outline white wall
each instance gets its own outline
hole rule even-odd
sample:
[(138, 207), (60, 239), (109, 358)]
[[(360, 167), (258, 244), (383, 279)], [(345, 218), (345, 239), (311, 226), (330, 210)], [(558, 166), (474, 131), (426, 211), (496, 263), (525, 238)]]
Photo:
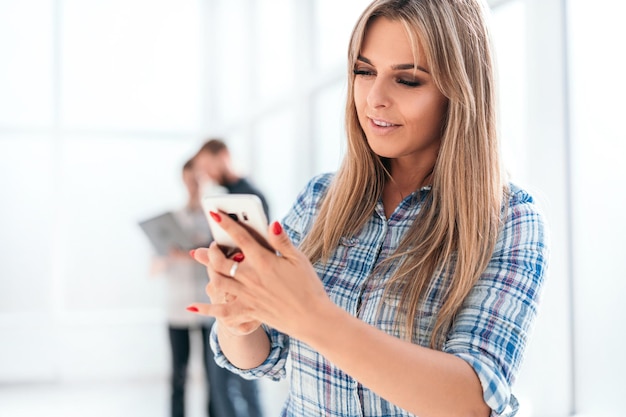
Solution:
[[(626, 153), (626, 135), (621, 124), (625, 91), (620, 75), (626, 61), (621, 44), (626, 35), (621, 19), (626, 10), (622, 2), (604, 1), (520, 0), (500, 3), (493, 14), (523, 13), (525, 21), (525, 45), (520, 49), (511, 43), (501, 45), (500, 55), (507, 55), (502, 76), (505, 83), (517, 81), (524, 90), (504, 91), (504, 135), (514, 139), (508, 146), (509, 165), (516, 169), (517, 177), (540, 199), (550, 225), (552, 254), (538, 322), (516, 389), (525, 402), (524, 415), (549, 416), (575, 415), (601, 417), (623, 416), (620, 398), (626, 387), (623, 381), (626, 364), (620, 349), (625, 339), (620, 329), (626, 313), (621, 297), (625, 292), (626, 269), (619, 258), (626, 247), (621, 238), (625, 231), (620, 217), (625, 198), (621, 190), (626, 179), (626, 170), (621, 160)], [(517, 28), (509, 25), (504, 30), (510, 38)], [(519, 75), (510, 65), (514, 62), (524, 70)], [(523, 123), (519, 124), (520, 117), (508, 114), (512, 111), (520, 112)], [(518, 103), (508, 103), (514, 97)]]
[(623, 20), (626, 10), (625, 3), (608, 0), (587, 1), (571, 0), (568, 5), (569, 13), (570, 52), (572, 193), (573, 232), (572, 236), (575, 315), (576, 408), (585, 416), (615, 417), (624, 415), (623, 396), (626, 391), (626, 360), (622, 348), (626, 343), (626, 335), (623, 330), (626, 316), (626, 266), (624, 262), (626, 227), (623, 217), (626, 195), (623, 190), (626, 179), (626, 132), (624, 125), (626, 86), (622, 81), (626, 60), (623, 43), (626, 38), (626, 30)]
[(562, 20), (558, 2), (513, 0), (499, 3), (492, 12), (492, 23), (496, 54), (500, 95), (500, 134), (505, 162), (513, 181), (530, 191), (545, 214), (551, 241), (551, 255), (537, 320), (531, 336), (519, 377), (514, 386), (514, 392), (521, 402), (521, 416), (565, 416), (571, 413), (571, 386), (572, 370), (571, 331), (568, 313), (570, 308), (567, 239), (567, 215), (566, 126), (563, 72), (565, 68), (561, 51), (562, 37), (560, 31)]

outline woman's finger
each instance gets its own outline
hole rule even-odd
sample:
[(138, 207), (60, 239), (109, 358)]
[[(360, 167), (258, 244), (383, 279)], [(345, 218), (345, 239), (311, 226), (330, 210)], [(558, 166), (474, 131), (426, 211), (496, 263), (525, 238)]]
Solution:
[(186, 307), (187, 311), (192, 313), (206, 316), (210, 316), (220, 318), (224, 316), (227, 310), (226, 304), (213, 304), (197, 303), (193, 303)]
[(238, 296), (246, 294), (246, 290), (242, 283), (229, 277), (225, 277), (220, 274), (214, 274), (205, 289), (207, 294), (211, 300), (212, 303), (222, 303), (229, 300), (226, 294), (237, 297)]
[[(267, 243), (267, 236), (259, 236), (255, 231), (249, 230), (241, 224), (224, 213), (219, 213), (211, 212), (210, 214), (219, 226), (226, 231), (237, 246), (245, 255), (258, 253), (257, 251), (263, 247), (265, 252), (267, 250), (273, 252), (273, 250)], [(265, 242), (261, 242), (260, 240), (265, 240)]]
[(207, 316), (211, 316), (221, 321), (228, 331), (236, 335), (245, 335), (252, 332), (261, 326), (261, 322), (252, 318), (248, 315), (237, 311), (241, 308), (234, 303), (222, 304), (212, 304), (194, 303), (187, 306), (187, 310), (192, 313)]
[(284, 257), (291, 258), (289, 257), (295, 256), (299, 253), (293, 244), (288, 236), (284, 231), (280, 222), (276, 221), (269, 226), (268, 231), (268, 240), (272, 247)]
[(241, 261), (243, 261), (243, 255), (238, 256), (236, 254), (231, 258), (227, 258), (219, 247), (216, 242), (212, 242), (207, 252), (209, 260), (209, 272), (213, 271), (224, 276), (233, 278), (237, 270), (240, 266)]
[(192, 250), (188, 253), (192, 258), (198, 262), (203, 265), (208, 266), (209, 262), (208, 252), (208, 248), (199, 248)]

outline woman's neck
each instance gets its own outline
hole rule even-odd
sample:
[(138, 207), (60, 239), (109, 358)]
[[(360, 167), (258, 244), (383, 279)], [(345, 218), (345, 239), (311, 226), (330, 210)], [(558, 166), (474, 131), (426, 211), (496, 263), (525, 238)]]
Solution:
[(416, 169), (414, 165), (411, 169), (404, 169), (401, 164), (392, 164), (390, 171), (391, 177), (385, 184), (382, 197), (386, 216), (389, 218), (398, 205), (409, 195), (425, 186), (432, 184), (433, 167), (429, 166), (422, 169)]
[(391, 164), (390, 170), (391, 178), (386, 184), (394, 188), (405, 197), (415, 191), (432, 183), (432, 177), (434, 168), (434, 164), (427, 164), (423, 166), (412, 165), (408, 166), (399, 162)]

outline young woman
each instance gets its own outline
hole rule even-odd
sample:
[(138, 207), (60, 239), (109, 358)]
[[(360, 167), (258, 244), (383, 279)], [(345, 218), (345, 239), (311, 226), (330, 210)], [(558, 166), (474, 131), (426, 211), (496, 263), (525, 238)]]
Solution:
[(493, 69), (487, 28), (479, 0), (378, 0), (365, 9), (353, 32), (349, 53), (350, 70), (346, 118), (348, 150), (339, 172), (313, 177), (283, 221), (271, 223), (267, 239), (277, 253), (266, 251), (240, 226), (222, 213), (210, 213), (240, 246), (243, 255), (228, 260), (214, 244), (191, 255), (207, 267), (210, 280), (206, 291), (214, 304), (194, 304), (187, 309), (218, 318), (212, 334), (212, 346), (219, 364), (248, 377), (283, 378), (288, 356), (291, 362), (290, 392), (282, 414), (288, 416), (419, 416), (423, 417), (496, 416), (516, 413), (517, 403), (511, 391), (535, 316), (547, 259), (543, 220), (529, 195), (503, 178), (496, 134)]

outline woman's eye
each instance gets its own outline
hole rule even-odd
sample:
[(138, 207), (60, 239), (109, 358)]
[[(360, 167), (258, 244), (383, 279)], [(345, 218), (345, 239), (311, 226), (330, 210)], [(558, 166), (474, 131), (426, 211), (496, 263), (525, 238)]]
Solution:
[(399, 79), (396, 81), (400, 84), (407, 85), (405, 86), (412, 87), (417, 87), (422, 84), (417, 80)]
[(355, 75), (360, 76), (369, 76), (374, 75), (373, 71), (368, 70), (364, 69), (354, 69), (353, 72)]

